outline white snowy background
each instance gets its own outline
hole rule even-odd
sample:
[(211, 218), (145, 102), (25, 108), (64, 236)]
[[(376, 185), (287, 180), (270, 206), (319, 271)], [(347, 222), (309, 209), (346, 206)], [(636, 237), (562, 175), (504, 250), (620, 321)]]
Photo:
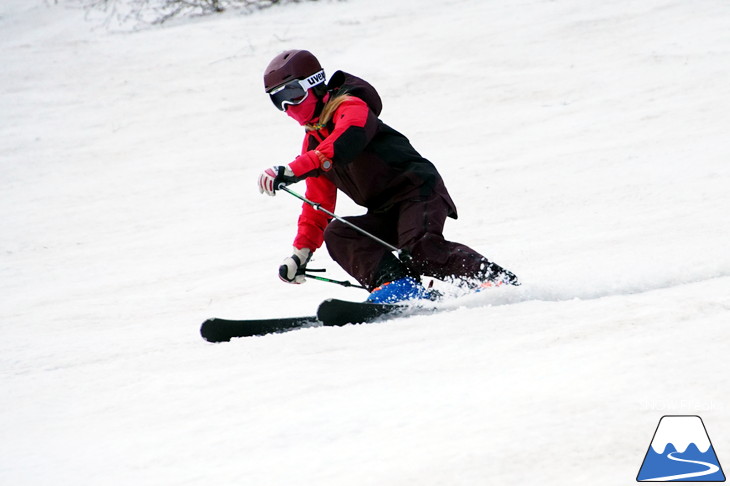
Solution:
[[(359, 0), (302, 3), (245, 16), (235, 12), (134, 31), (109, 27), (60, 1), (2, 0), (0, 8), (0, 485), (313, 485), (633, 484), (659, 418), (665, 414), (700, 414), (722, 464), (730, 464), (730, 5), (724, 0), (565, 1)], [(330, 74), (339, 68), (362, 76), (379, 89), (385, 103), (381, 119), (407, 135), (419, 151), (438, 166), (459, 208), (460, 220), (447, 223), (446, 237), (468, 244), (518, 274), (525, 285), (462, 299), (448, 312), (369, 325), (321, 328), (210, 345), (199, 337), (200, 322), (211, 316), (238, 318), (309, 315), (326, 296), (363, 300), (364, 292), (316, 282), (290, 287), (279, 282), (275, 269), (289, 253), (300, 203), (288, 195), (260, 196), (254, 183), (262, 168), (291, 161), (300, 148), (302, 129), (274, 108), (262, 90), (261, 72), (273, 56), (288, 48), (310, 48)], [(321, 250), (315, 259), (334, 278), (346, 277)], [(337, 212), (346, 215), (362, 211), (342, 197)]]

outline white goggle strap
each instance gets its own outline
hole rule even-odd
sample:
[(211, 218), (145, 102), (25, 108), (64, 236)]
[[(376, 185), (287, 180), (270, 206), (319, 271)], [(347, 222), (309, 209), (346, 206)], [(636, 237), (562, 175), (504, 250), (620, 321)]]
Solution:
[(304, 79), (300, 80), (300, 84), (305, 91), (306, 91), (315, 86), (325, 82), (325, 75), (324, 70), (322, 70)]

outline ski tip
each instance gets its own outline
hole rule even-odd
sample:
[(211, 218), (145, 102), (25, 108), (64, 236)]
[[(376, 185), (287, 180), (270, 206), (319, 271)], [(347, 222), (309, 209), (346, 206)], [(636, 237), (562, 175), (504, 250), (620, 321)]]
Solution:
[(313, 326), (319, 322), (315, 316), (301, 316), (299, 317), (271, 318), (267, 319), (252, 319), (236, 320), (217, 318), (211, 318), (205, 321), (201, 326), (200, 332), (202, 337), (209, 342), (229, 342), (232, 338), (245, 337), (260, 336), (291, 331), (305, 327)]
[(216, 325), (216, 318), (210, 318), (203, 322), (200, 329), (200, 333), (203, 338), (207, 341), (213, 343), (223, 342), (227, 342), (231, 340), (230, 334), (222, 331), (221, 327)]

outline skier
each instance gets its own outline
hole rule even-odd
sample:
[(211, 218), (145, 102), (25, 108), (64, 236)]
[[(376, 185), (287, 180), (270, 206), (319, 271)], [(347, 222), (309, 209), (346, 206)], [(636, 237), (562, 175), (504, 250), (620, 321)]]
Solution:
[(389, 303), (412, 299), (429, 298), (429, 293), (420, 282), (420, 276), (426, 275), (445, 280), (451, 279), (468, 288), (506, 284), (519, 285), (516, 276), (465, 245), (446, 240), (442, 234), (446, 217), (457, 218), (456, 208), (435, 166), (416, 151), (405, 136), (385, 124), (378, 118), (383, 104), (377, 92), (367, 81), (341, 71), (335, 72), (326, 84), (324, 71), (316, 57), (307, 50), (288, 50), (275, 57), (264, 71), (264, 86), (274, 105), (306, 129), (301, 155), (288, 164), (265, 169), (258, 178), (259, 191), (273, 197), (280, 185), (306, 180), (306, 198), (320, 204), (322, 208), (334, 213), (337, 188), (367, 210), (366, 215), (343, 218), (391, 244), (407, 251), (408, 258), (398, 258), (385, 246), (305, 203), (298, 221), (298, 231), (293, 243), (293, 252), (279, 268), (279, 276), (285, 282), (298, 284), (305, 281), (303, 272), (314, 251), (324, 242), (333, 260), (371, 292), (368, 301)]

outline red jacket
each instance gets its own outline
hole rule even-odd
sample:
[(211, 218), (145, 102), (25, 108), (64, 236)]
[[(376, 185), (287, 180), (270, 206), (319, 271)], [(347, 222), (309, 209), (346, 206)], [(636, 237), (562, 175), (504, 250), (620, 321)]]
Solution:
[[(384, 124), (378, 117), (381, 109), (380, 99), (374, 88), (367, 82), (338, 70), (327, 85), (332, 97), (345, 93), (351, 96), (336, 109), (327, 126), (306, 132), (301, 155), (289, 165), (297, 178), (306, 178), (306, 198), (321, 204), (324, 208), (334, 213), (338, 188), (355, 202), (373, 212), (386, 211), (399, 202), (427, 197), (437, 192), (445, 199), (451, 208), (449, 216), (457, 218), (456, 209), (435, 166), (416, 151), (405, 136)], [(294, 247), (316, 249), (323, 244), (323, 233), (329, 221), (328, 216), (304, 203), (298, 223), (298, 232), (294, 242)]]

